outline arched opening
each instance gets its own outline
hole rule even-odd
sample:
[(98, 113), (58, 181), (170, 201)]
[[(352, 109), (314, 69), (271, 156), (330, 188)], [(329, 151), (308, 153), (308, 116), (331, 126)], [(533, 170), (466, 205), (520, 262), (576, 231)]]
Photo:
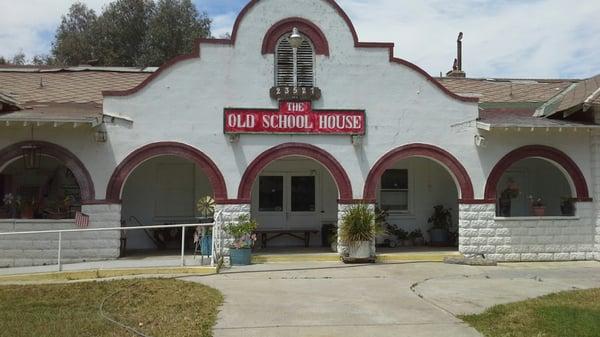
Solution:
[(75, 213), (81, 210), (82, 196), (80, 187), (74, 174), (63, 162), (51, 156), (40, 154), (34, 167), (27, 166), (23, 157), (16, 158), (5, 166), (0, 173), (0, 194), (3, 198), (0, 202), (0, 218), (45, 219), (71, 219), (75, 217)]
[(486, 183), (485, 192), (485, 198), (496, 204), (496, 215), (501, 216), (521, 216), (574, 215), (576, 201), (590, 201), (588, 189), (586, 180), (576, 163), (563, 152), (551, 147), (540, 145), (529, 145), (514, 150), (504, 156), (493, 168)]
[[(384, 171), (377, 183), (376, 194), (376, 203), (378, 208), (385, 212), (384, 233), (378, 236), (377, 243), (382, 248), (390, 247), (396, 249), (417, 249), (426, 244), (437, 246), (455, 246), (458, 226), (458, 208), (459, 192), (454, 179), (445, 167), (434, 160), (424, 157), (411, 157), (396, 161)], [(438, 238), (438, 229), (433, 229), (443, 223), (447, 232), (440, 232), (448, 238)], [(436, 206), (440, 212), (435, 212)]]
[(338, 202), (352, 202), (352, 189), (349, 178), (340, 163), (326, 151), (312, 145), (299, 143), (286, 143), (272, 148), (259, 155), (248, 167), (242, 178), (238, 193), (238, 198), (251, 204), (252, 216), (257, 219), (260, 225), (259, 232), (259, 247), (313, 247), (327, 245), (332, 238), (330, 234), (334, 232), (337, 221)]
[(496, 187), (496, 215), (504, 217), (535, 216), (573, 216), (575, 211), (574, 204), (574, 193), (572, 189), (572, 184), (564, 173), (555, 163), (539, 158), (527, 158), (518, 161), (510, 166), (501, 176)]
[(275, 86), (280, 87), (305, 87), (310, 88), (314, 86), (314, 72), (315, 54), (313, 45), (310, 39), (305, 34), (300, 34), (303, 38), (302, 42), (295, 52), (289, 40), (289, 32), (279, 38), (275, 52)]
[[(28, 141), (14, 144), (5, 148), (0, 151), (0, 217), (19, 217), (57, 219), (73, 218), (75, 213), (81, 209), (81, 204), (95, 199), (94, 187), (91, 177), (81, 161), (72, 153), (66, 149), (55, 144), (41, 141)], [(24, 158), (27, 154), (28, 160), (25, 166)]]
[[(134, 169), (125, 181), (122, 193), (122, 220), (124, 226), (135, 226), (164, 225), (205, 222), (211, 222), (212, 214), (206, 214), (197, 208), (197, 201), (208, 196), (214, 198), (214, 193), (207, 175), (193, 162), (187, 159), (171, 155), (163, 155), (146, 160)], [(181, 229), (157, 229), (155, 230), (136, 230), (127, 232), (125, 250), (127, 255), (143, 253), (155, 250), (166, 251), (179, 249), (181, 245)], [(188, 248), (193, 247), (193, 228), (188, 228), (186, 234)]]
[(259, 223), (258, 234), (258, 246), (262, 248), (276, 249), (285, 247), (304, 248), (326, 247), (330, 246), (330, 236), (337, 222), (338, 198), (338, 190), (335, 180), (326, 168), (316, 160), (300, 156), (287, 156), (271, 162), (260, 171), (253, 184), (251, 198), (251, 210), (253, 218)]
[[(116, 202), (120, 202), (122, 206), (122, 226), (161, 225), (206, 222), (212, 222), (211, 215), (199, 210), (197, 206), (200, 199), (211, 196), (216, 204), (227, 199), (226, 186), (222, 175), (212, 160), (202, 152), (189, 145), (172, 142), (161, 142), (147, 145), (136, 150), (126, 157), (113, 173), (107, 188), (107, 199)], [(154, 250), (168, 250), (175, 247), (180, 248), (182, 231), (178, 230), (143, 230), (127, 231), (122, 247), (122, 251), (145, 253)], [(185, 235), (190, 241), (185, 243), (188, 248), (193, 248), (193, 227)]]

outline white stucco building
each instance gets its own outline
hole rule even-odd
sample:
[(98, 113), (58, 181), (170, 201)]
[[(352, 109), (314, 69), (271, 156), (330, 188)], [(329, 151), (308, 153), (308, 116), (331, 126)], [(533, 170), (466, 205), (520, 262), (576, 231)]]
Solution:
[[(389, 209), (388, 222), (410, 231), (420, 229), (428, 240), (428, 220), (436, 204), (451, 209), (458, 237), (458, 250), (465, 255), (480, 255), (500, 261), (577, 260), (600, 259), (600, 225), (597, 212), (600, 189), (600, 135), (596, 115), (600, 110), (600, 80), (488, 80), (457, 77), (433, 78), (417, 66), (393, 55), (393, 44), (361, 42), (350, 19), (333, 0), (253, 0), (240, 12), (229, 40), (199, 40), (193, 53), (175, 58), (156, 70), (113, 68), (24, 69), (2, 68), (0, 76), (0, 194), (22, 197), (21, 213), (32, 207), (34, 219), (15, 219), (17, 212), (4, 200), (0, 231), (76, 228), (71, 217), (79, 208), (90, 217), (90, 227), (109, 227), (187, 222), (197, 219), (196, 200), (210, 194), (227, 219), (249, 213), (259, 221), (262, 229), (310, 229), (310, 245), (321, 245), (322, 225), (335, 224), (347, 205), (366, 203)], [(52, 263), (55, 253), (54, 236), (0, 239), (0, 266)], [(63, 254), (70, 260), (117, 258), (123, 249), (120, 232), (69, 236)], [(153, 249), (156, 244), (145, 232), (128, 235), (126, 249)], [(272, 246), (303, 245), (292, 237), (269, 241)], [(297, 49), (292, 48), (290, 36), (295, 27), (302, 38)], [(25, 163), (34, 150), (41, 154), (40, 163)], [(533, 210), (537, 200), (545, 210)]]

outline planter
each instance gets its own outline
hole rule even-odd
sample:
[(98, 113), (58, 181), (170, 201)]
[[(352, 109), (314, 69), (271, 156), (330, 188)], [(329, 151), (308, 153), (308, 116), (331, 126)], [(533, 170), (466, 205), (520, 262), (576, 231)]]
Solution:
[(420, 237), (418, 238), (413, 239), (413, 245), (416, 246), (420, 246), (424, 245), (424, 238)]
[(200, 250), (202, 255), (208, 255), (208, 256), (212, 255), (212, 236), (211, 234), (207, 234), (200, 239), (201, 240), (200, 245)]
[(430, 236), (430, 240), (432, 245), (447, 245), (449, 240), (449, 234), (447, 230), (446, 229), (436, 228), (432, 228), (429, 232)]
[(21, 218), (24, 219), (33, 219), (34, 217), (34, 212), (33, 208), (24, 208), (21, 212)]
[(566, 216), (574, 216), (575, 212), (575, 208), (573, 204), (570, 204), (566, 205), (561, 205), (561, 215)]
[(333, 252), (337, 252), (338, 251), (337, 246), (338, 248), (338, 243), (335, 241), (334, 241), (330, 243), (330, 247)]
[(359, 242), (355, 242), (351, 243), (348, 247), (348, 257), (352, 259), (366, 259), (370, 258), (371, 254), (371, 248), (370, 250), (371, 242), (369, 241), (361, 241)]
[(251, 263), (251, 248), (242, 248), (240, 249), (230, 248), (229, 252), (230, 256), (230, 261), (232, 266), (239, 265), (250, 265)]
[(532, 209), (534, 216), (544, 216), (545, 214), (545, 207), (543, 206), (539, 206), (541, 207), (532, 207)]

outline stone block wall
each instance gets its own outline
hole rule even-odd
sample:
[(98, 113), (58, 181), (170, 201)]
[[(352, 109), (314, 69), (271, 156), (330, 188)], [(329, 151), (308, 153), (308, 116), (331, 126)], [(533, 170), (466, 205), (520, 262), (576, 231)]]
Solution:
[[(592, 194), (594, 202), (593, 218), (595, 227), (595, 231), (594, 235), (595, 239), (595, 259), (600, 261), (600, 131), (592, 131), (591, 136), (591, 147), (592, 182), (593, 192)], [(596, 123), (600, 123), (600, 109), (596, 109), (595, 114), (595, 119)]]
[[(28, 234), (12, 236), (0, 236), (0, 267), (9, 267), (47, 265), (56, 265), (58, 258), (58, 232), (48, 234)], [(63, 263), (68, 263), (112, 259), (119, 257), (120, 240), (121, 234), (119, 230), (102, 232), (68, 233), (63, 233), (62, 238), (61, 255)], [(17, 232), (51, 230), (68, 229), (77, 229), (74, 219), (58, 220), (48, 220), (6, 219), (0, 221), (0, 232)], [(120, 227), (120, 205), (85, 205), (82, 211), (90, 216), (90, 223), (89, 228)]]
[[(229, 256), (229, 245), (233, 242), (233, 238), (226, 234), (223, 230), (224, 226), (229, 223), (235, 223), (240, 215), (250, 215), (251, 211), (251, 204), (219, 204), (215, 206), (215, 214), (222, 212), (221, 219), (217, 218), (216, 221), (222, 220), (222, 223), (216, 224), (221, 226), (221, 230), (220, 235), (222, 239), (217, 245), (222, 245), (222, 248), (224, 256)], [(226, 260), (226, 266), (228, 263)]]
[(484, 255), (486, 258), (497, 261), (556, 261), (579, 260), (594, 260), (595, 244), (594, 238), (596, 229), (593, 213), (594, 208), (592, 202), (578, 202), (577, 207), (577, 217), (519, 217), (505, 218), (495, 217), (495, 204), (461, 204), (459, 216), (459, 251), (466, 256)]

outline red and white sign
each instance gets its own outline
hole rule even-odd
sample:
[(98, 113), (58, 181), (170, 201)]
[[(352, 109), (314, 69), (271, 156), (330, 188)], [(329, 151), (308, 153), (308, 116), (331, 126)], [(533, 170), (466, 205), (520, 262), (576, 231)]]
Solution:
[(365, 135), (365, 110), (312, 110), (312, 103), (308, 102), (280, 102), (280, 110), (262, 109), (248, 109), (226, 108), (224, 112), (224, 130), (225, 134), (236, 133), (301, 134), (327, 134), (350, 135)]

